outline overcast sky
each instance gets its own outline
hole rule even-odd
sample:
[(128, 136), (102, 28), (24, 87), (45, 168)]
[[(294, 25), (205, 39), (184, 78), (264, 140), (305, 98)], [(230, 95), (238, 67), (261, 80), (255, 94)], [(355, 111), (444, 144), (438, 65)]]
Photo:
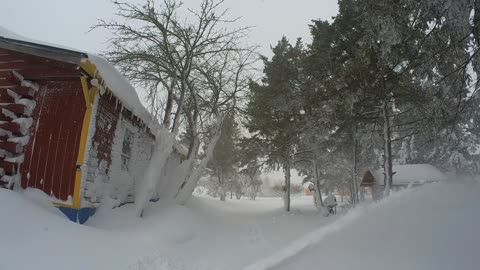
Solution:
[[(106, 49), (108, 33), (100, 31), (86, 33), (99, 17), (105, 19), (114, 18), (114, 6), (110, 0), (16, 0), (4, 1), (0, 10), (0, 25), (16, 33), (35, 39), (63, 45), (85, 51), (97, 53)], [(298, 37), (309, 40), (309, 31), (308, 26), (312, 19), (330, 20), (337, 12), (337, 0), (225, 0), (224, 7), (229, 9), (229, 18), (242, 17), (239, 23), (243, 26), (254, 26), (251, 32), (251, 42), (261, 46), (261, 53), (268, 54), (270, 45), (274, 44), (285, 34), (292, 42)], [(194, 7), (199, 4), (201, 0), (185, 0), (185, 6)], [(141, 0), (123, 0), (141, 3)]]
[[(108, 0), (4, 0), (0, 12), (0, 25), (18, 34), (34, 39), (62, 45), (88, 52), (99, 53), (107, 49), (108, 32), (96, 31), (87, 33), (90, 28), (100, 18), (105, 19), (114, 18), (114, 5)], [(337, 0), (225, 0), (224, 7), (229, 9), (229, 18), (235, 18), (240, 17), (239, 26), (253, 26), (250, 36), (251, 43), (260, 46), (260, 52), (265, 55), (270, 55), (270, 46), (274, 45), (284, 35), (293, 42), (299, 37), (307, 41), (309, 40), (309, 25), (313, 19), (330, 20), (338, 11)], [(277, 183), (283, 181), (283, 173), (279, 172), (270, 174), (270, 178)], [(199, 4), (201, 0), (184, 0), (185, 6), (194, 7)], [(301, 182), (296, 172), (292, 172), (292, 182)], [(125, 0), (123, 1), (142, 3), (142, 0)]]

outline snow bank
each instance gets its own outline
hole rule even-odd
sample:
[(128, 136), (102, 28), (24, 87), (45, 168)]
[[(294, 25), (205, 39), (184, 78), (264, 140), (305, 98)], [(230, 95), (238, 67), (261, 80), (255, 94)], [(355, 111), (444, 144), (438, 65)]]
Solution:
[(105, 203), (85, 226), (70, 222), (50, 204), (48, 196), (41, 191), (28, 189), (24, 193), (0, 189), (0, 233), (0, 254), (4, 260), (0, 260), (0, 269), (35, 269), (39, 270), (62, 269), (78, 270), (89, 269), (133, 269), (137, 270), (198, 269), (252, 269), (337, 269), (394, 270), (417, 269), (428, 270), (477, 269), (480, 262), (478, 253), (480, 214), (480, 183), (455, 182), (457, 183), (436, 183), (396, 193), (378, 203), (358, 207), (339, 219), (335, 216), (323, 218), (314, 206), (311, 197), (292, 197), (292, 211), (286, 214), (282, 209), (281, 198), (259, 198), (255, 201), (245, 200), (229, 200), (225, 202), (210, 198), (191, 198), (186, 207), (175, 205), (166, 207), (162, 200), (156, 203), (148, 202), (148, 214), (141, 218), (135, 217), (136, 209), (134, 203), (111, 209), (112, 204)]
[(34, 269), (38, 270), (63, 269), (76, 270), (93, 269), (159, 270), (184, 269), (203, 269), (207, 270), (240, 269), (247, 264), (268, 255), (307, 232), (335, 220), (321, 217), (313, 206), (311, 197), (295, 197), (292, 201), (292, 213), (282, 212), (280, 198), (260, 198), (256, 201), (245, 200), (221, 202), (217, 199), (205, 198), (191, 198), (187, 207), (176, 205), (165, 206), (164, 202), (149, 203), (148, 214), (141, 218), (135, 217), (136, 208), (134, 204), (127, 204), (113, 209), (106, 203), (99, 208), (96, 214), (87, 222), (87, 226), (70, 222), (56, 209), (50, 203), (47, 195), (40, 191), (30, 189), (22, 193), (0, 189), (0, 216), (4, 217), (0, 223), (0, 231), (5, 232), (0, 237), (0, 252), (2, 258), (9, 258), (0, 261), (0, 269)]
[(246, 270), (259, 270), (270, 269), (280, 264), (284, 261), (300, 253), (309, 247), (321, 241), (326, 236), (341, 229), (349, 224), (353, 223), (361, 216), (367, 213), (369, 208), (364, 205), (362, 205), (353, 210), (336, 222), (312, 232), (302, 237), (298, 240), (268, 257), (261, 260), (243, 269)]
[(437, 183), (397, 193), (378, 203), (357, 208), (336, 222), (308, 235), (285, 249), (244, 269), (338, 269), (366, 269), (373, 270), (396, 269), (400, 270), (409, 269), (437, 270), (442, 269), (457, 269), (472, 270), (477, 269), (480, 262), (478, 255), (478, 245), (480, 238), (477, 226), (480, 222), (478, 211), (480, 204), (480, 183), (467, 182), (451, 184)]
[[(150, 254), (160, 242), (167, 246), (173, 244), (165, 237), (158, 237), (159, 231), (152, 229), (153, 223), (147, 233), (132, 232), (139, 226), (130, 229), (130, 233), (112, 230), (113, 222), (118, 222), (117, 226), (127, 224), (134, 225), (135, 218), (127, 218), (124, 214), (119, 220), (112, 219), (108, 230), (95, 228), (74, 223), (65, 218), (58, 209), (52, 206), (47, 195), (37, 190), (27, 190), (22, 193), (4, 189), (0, 189), (0, 214), (3, 218), (0, 224), (0, 252), (1, 256), (0, 269), (35, 269), (39, 270), (62, 269), (76, 270), (93, 269), (135, 269), (144, 270), (149, 268), (142, 268), (136, 267), (144, 263), (141, 259), (146, 254)], [(171, 219), (171, 223), (175, 222), (175, 218), (188, 224), (195, 220), (181, 217), (191, 217), (190, 213), (184, 213), (173, 208), (172, 213), (166, 213), (158, 217)], [(161, 265), (169, 265), (173, 266), (176, 259), (173, 255), (167, 258), (157, 253), (156, 264)], [(181, 229), (188, 229), (184, 226), (178, 226), (179, 230), (172, 233), (177, 236), (181, 233)], [(173, 228), (169, 225), (168, 227), (158, 228), (165, 230)], [(159, 267), (158, 270), (177, 269)], [(154, 220), (158, 223), (162, 220)]]

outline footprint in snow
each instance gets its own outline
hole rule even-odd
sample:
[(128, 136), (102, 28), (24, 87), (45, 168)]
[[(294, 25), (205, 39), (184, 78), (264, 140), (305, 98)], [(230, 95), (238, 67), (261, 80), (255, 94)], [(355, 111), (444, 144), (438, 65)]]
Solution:
[(263, 235), (263, 232), (260, 226), (256, 225), (251, 225), (248, 230), (248, 234), (250, 243), (255, 245), (259, 245), (265, 243), (265, 239)]

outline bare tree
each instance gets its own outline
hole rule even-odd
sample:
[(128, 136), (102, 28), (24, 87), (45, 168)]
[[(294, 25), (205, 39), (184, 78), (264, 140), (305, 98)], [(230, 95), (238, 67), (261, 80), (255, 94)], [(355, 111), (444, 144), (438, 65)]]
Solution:
[[(204, 169), (204, 160), (197, 167), (193, 161), (198, 158), (201, 145), (205, 145), (205, 153), (217, 142), (219, 134), (206, 137), (204, 128), (213, 124), (219, 126), (210, 130), (217, 132), (225, 113), (241, 105), (240, 99), (251, 74), (252, 65), (256, 60), (255, 48), (247, 46), (245, 40), (249, 27), (234, 27), (238, 19), (227, 19), (227, 10), (221, 7), (223, 1), (203, 0), (197, 10), (184, 8), (181, 2), (173, 0), (164, 0), (158, 5), (152, 0), (147, 0), (141, 5), (115, 1), (117, 20), (109, 21), (101, 20), (93, 28), (101, 28), (109, 30), (115, 36), (110, 40), (111, 46), (105, 55), (109, 61), (113, 62), (127, 78), (146, 89), (149, 108), (156, 119), (175, 136), (179, 130), (188, 132), (188, 159), (191, 165), (181, 167), (189, 171), (184, 175), (186, 179), (176, 194), (182, 198), (178, 203), (183, 203), (188, 199)], [(163, 164), (158, 164), (157, 168), (162, 169)]]

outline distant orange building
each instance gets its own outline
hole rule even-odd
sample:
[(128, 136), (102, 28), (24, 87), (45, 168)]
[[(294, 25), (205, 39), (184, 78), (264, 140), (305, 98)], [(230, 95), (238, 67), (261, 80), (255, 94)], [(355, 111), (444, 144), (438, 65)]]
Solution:
[(314, 194), (315, 188), (313, 184), (311, 182), (306, 188), (305, 186), (304, 192), (305, 196), (313, 196)]

